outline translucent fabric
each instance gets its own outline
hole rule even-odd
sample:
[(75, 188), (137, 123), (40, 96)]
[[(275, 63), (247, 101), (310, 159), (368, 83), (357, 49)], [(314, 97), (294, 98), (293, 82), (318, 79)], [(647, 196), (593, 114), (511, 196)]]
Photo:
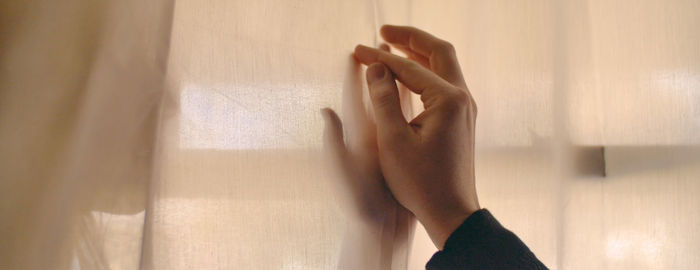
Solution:
[(167, 57), (173, 6), (171, 1), (91, 1), (85, 0), (51, 1), (5, 1), (1, 6), (0, 55), (0, 210), (0, 269), (135, 269), (139, 267), (149, 183), (153, 175), (152, 163)]
[[(384, 213), (385, 226), (375, 228), (352, 218), (342, 209), (341, 196), (323, 168), (321, 107), (333, 108), (348, 122), (347, 95), (364, 90), (362, 69), (350, 56), (355, 44), (378, 45), (377, 28), (385, 23), (414, 25), (453, 43), (478, 108), (476, 174), (480, 203), (516, 234), (552, 269), (694, 269), (700, 262), (700, 234), (694, 232), (700, 225), (700, 120), (700, 3), (692, 0), (654, 1), (553, 1), (403, 1), (399, 0), (335, 1), (223, 1), (139, 1), (33, 0), (2, 3), (0, 12), (0, 269), (422, 269), (435, 249), (420, 225), (414, 228), (395, 213)], [(405, 104), (406, 114), (416, 114), (422, 107), (417, 97), (405, 94)]]

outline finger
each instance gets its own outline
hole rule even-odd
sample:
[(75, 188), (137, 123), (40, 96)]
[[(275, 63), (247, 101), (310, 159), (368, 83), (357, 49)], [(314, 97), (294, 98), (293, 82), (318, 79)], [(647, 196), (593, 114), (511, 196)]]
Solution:
[(369, 66), (366, 73), (370, 96), (374, 109), (377, 125), (377, 131), (380, 137), (389, 135), (398, 134), (407, 131), (408, 126), (401, 109), (399, 94), (396, 83), (391, 73), (382, 63), (376, 63)]
[(348, 157), (347, 149), (344, 142), (342, 122), (336, 113), (332, 110), (328, 108), (321, 109), (321, 112), (325, 122), (324, 137), (324, 146), (330, 153), (332, 159), (338, 164), (345, 164)]
[[(433, 95), (445, 89), (450, 88), (451, 84), (441, 78), (431, 71), (423, 67), (419, 64), (411, 60), (376, 49), (361, 45), (359, 45), (355, 48), (354, 55), (362, 64), (369, 65), (378, 62), (385, 64), (397, 77), (405, 86), (415, 93), (423, 95)], [(428, 91), (427, 94), (423, 92)]]
[[(331, 184), (336, 188), (342, 190), (341, 194), (341, 198), (348, 201), (356, 200), (354, 194), (358, 194), (357, 189), (357, 184), (356, 169), (352, 166), (351, 157), (344, 143), (342, 122), (336, 113), (332, 110), (328, 108), (320, 110), (325, 122), (324, 137), (324, 156), (325, 154), (324, 162), (328, 164), (331, 169), (332, 178), (342, 181), (332, 181)], [(351, 192), (346, 192), (349, 188)], [(352, 206), (350, 209), (354, 209)]]
[[(397, 86), (399, 90), (399, 98), (404, 117), (410, 119), (412, 116), (412, 108), (411, 103), (410, 90), (406, 89), (406, 87), (399, 83)], [(379, 49), (387, 52), (391, 52), (391, 49), (389, 45), (385, 43), (381, 43), (379, 46)], [(409, 59), (416, 61), (418, 60), (412, 58), (412, 56), (409, 56)], [(422, 57), (422, 56), (412, 53), (413, 55), (417, 55), (418, 57)], [(428, 67), (425, 64), (424, 67)], [(426, 62), (427, 64), (427, 59)]]
[(388, 42), (392, 44), (404, 46), (412, 51), (425, 57), (429, 60), (430, 68), (432, 70), (441, 77), (454, 85), (464, 86), (464, 81), (453, 45), (426, 32), (416, 28), (408, 26), (402, 26), (384, 25), (380, 30), (382, 37)]
[[(345, 77), (342, 88), (342, 103), (343, 125), (347, 132), (344, 134), (347, 147), (352, 149), (355, 146), (365, 144), (368, 139), (365, 133), (361, 131), (370, 129), (373, 124), (367, 113), (367, 109), (363, 100), (363, 88), (364, 78), (361, 65), (352, 60), (352, 56), (349, 55)], [(374, 141), (376, 144), (376, 137)]]
[(420, 64), (424, 67), (430, 69), (430, 63), (427, 57), (426, 57), (415, 52), (411, 50), (407, 47), (402, 45), (394, 44), (393, 46), (397, 49), (405, 54), (410, 59), (419, 63)]
[[(425, 57), (421, 55), (411, 51), (410, 49), (405, 48), (402, 46), (396, 46), (395, 44), (395, 47), (405, 54), (406, 54), (407, 58), (415, 61), (419, 63), (423, 66), (427, 68), (430, 68), (428, 59)], [(381, 51), (391, 52), (390, 46), (385, 43), (381, 43), (378, 47)]]

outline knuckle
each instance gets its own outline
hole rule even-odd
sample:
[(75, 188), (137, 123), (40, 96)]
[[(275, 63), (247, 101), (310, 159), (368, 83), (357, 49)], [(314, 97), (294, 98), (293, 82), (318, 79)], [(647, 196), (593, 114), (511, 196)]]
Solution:
[(449, 93), (444, 95), (442, 99), (439, 101), (440, 105), (446, 113), (451, 114), (456, 114), (462, 112), (466, 110), (476, 110), (476, 105), (471, 96), (466, 92), (455, 87), (454, 91), (450, 91)]
[(456, 114), (463, 108), (460, 104), (450, 97), (443, 97), (438, 100), (435, 101), (436, 105), (440, 107), (441, 108), (440, 110), (443, 114), (448, 115), (452, 115)]
[(435, 46), (435, 51), (448, 55), (454, 55), (456, 52), (454, 45), (449, 42), (441, 40), (442, 41), (437, 42)]
[(453, 107), (460, 108), (466, 107), (469, 105), (470, 99), (469, 95), (465, 92), (459, 89), (455, 89), (446, 94), (445, 97), (445, 104)]
[(457, 105), (464, 106), (468, 106), (471, 101), (469, 100), (471, 99), (469, 95), (464, 91), (460, 89), (455, 89), (454, 93), (452, 94), (452, 98)]
[(474, 99), (472, 98), (470, 98), (470, 107), (475, 118), (477, 116), (478, 112), (478, 108), (476, 103)]

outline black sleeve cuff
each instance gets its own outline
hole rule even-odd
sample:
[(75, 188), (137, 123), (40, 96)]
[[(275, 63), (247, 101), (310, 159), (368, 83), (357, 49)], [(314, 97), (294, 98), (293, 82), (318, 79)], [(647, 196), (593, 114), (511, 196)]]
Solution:
[(448, 238), (442, 251), (436, 252), (426, 266), (427, 270), (446, 269), (547, 269), (517, 236), (502, 226), (491, 214), (488, 210), (482, 209), (469, 216)]

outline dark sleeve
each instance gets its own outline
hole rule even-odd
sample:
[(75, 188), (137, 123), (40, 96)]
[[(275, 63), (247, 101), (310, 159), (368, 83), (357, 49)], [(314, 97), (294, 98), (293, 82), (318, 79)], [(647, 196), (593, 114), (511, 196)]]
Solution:
[(491, 214), (488, 210), (482, 209), (469, 216), (450, 236), (447, 240), (443, 250), (435, 253), (426, 266), (426, 270), (459, 269), (547, 269), (517, 236), (502, 226)]

